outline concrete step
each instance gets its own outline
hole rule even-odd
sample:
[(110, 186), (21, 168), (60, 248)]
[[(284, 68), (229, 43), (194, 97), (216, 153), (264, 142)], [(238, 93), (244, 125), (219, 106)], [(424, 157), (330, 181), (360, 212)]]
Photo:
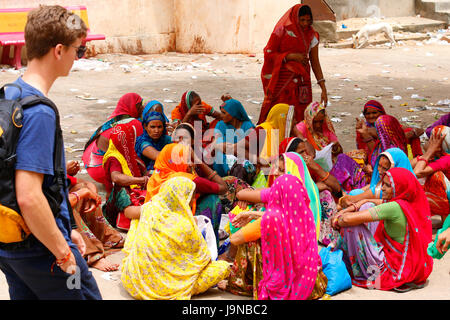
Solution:
[[(430, 36), (426, 35), (395, 35), (394, 37), (397, 42), (400, 41), (421, 41), (430, 39)], [(353, 48), (353, 42), (351, 41), (342, 41), (338, 43), (329, 43), (325, 44), (326, 49), (327, 48), (342, 49), (349, 48)], [(387, 43), (390, 41), (386, 39), (381, 39), (383, 40), (372, 40), (368, 42), (367, 46), (370, 45), (377, 45)]]
[(435, 11), (440, 12), (445, 11), (450, 9), (450, 1), (446, 0), (422, 0), (422, 2), (433, 3), (435, 6)]
[(446, 2), (442, 2), (436, 3), (436, 10), (439, 12), (450, 10), (450, 1)]
[[(355, 18), (336, 22), (338, 28), (336, 32), (338, 41), (341, 40), (350, 38), (359, 31), (362, 27), (368, 23), (386, 22), (392, 25), (394, 32), (407, 32), (416, 33), (420, 32), (422, 33), (431, 32), (447, 28), (447, 23), (442, 21), (415, 17), (397, 17), (393, 18), (388, 18), (378, 21), (367, 18), (361, 18), (359, 19)], [(342, 24), (347, 25), (347, 29), (342, 29)]]
[(416, 0), (416, 13), (421, 15), (423, 17), (444, 21), (448, 26), (450, 23), (450, 1), (446, 0)]

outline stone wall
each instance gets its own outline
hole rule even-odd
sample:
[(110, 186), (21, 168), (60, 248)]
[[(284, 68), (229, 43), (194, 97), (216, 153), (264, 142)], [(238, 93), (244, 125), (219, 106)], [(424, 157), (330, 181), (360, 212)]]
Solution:
[(337, 20), (342, 20), (350, 18), (379, 17), (390, 17), (411, 16), (415, 16), (415, 0), (327, 0), (327, 2), (334, 11), (335, 11)]
[(84, 5), (88, 10), (88, 17), (91, 31), (95, 33), (101, 33), (106, 35), (106, 41), (95, 41), (90, 44), (98, 53), (113, 52), (137, 54), (144, 53), (158, 53), (170, 51), (189, 52), (245, 53), (252, 52), (261, 52), (265, 45), (275, 24), (288, 8), (300, 2), (299, 0), (193, 0), (54, 0), (2, 0), (2, 8), (36, 7), (41, 3), (50, 4), (58, 4), (63, 6)]
[[(261, 53), (277, 21), (292, 6), (302, 1), (298, 0), (125, 0), (1, 0), (1, 8), (35, 7), (44, 2), (48, 4), (59, 4), (64, 6), (85, 5), (88, 9), (89, 24), (92, 32), (106, 34), (106, 41), (95, 41), (91, 43), (97, 53), (110, 52), (138, 54), (168, 52), (166, 51), (216, 53)], [(326, 0), (335, 12), (338, 20), (353, 17), (367, 17), (377, 13), (386, 16), (403, 16), (414, 15), (414, 0)], [(317, 26), (324, 41), (332, 39), (333, 25)]]
[(106, 41), (96, 41), (92, 42), (96, 52), (116, 52), (136, 54), (143, 53), (157, 53), (175, 50), (175, 21), (173, 13), (174, 0), (128, 0), (126, 1), (120, 0), (10, 0), (1, 0), (1, 8), (27, 8), (36, 7), (42, 3), (49, 5), (58, 4), (64, 6), (83, 5), (87, 7), (88, 16), (90, 28), (92, 32), (106, 35)]

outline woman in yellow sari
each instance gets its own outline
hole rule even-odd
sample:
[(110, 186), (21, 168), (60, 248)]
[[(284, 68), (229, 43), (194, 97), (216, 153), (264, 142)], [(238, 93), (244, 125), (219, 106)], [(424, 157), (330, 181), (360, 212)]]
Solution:
[(229, 264), (224, 261), (212, 261), (206, 242), (203, 238), (197, 226), (190, 206), (195, 190), (195, 182), (185, 177), (176, 177), (169, 180), (162, 185), (158, 194), (153, 197), (151, 201), (143, 205), (140, 219), (132, 221), (126, 242), (123, 250), (126, 255), (122, 263), (121, 274), (122, 283), (126, 290), (136, 299), (185, 299), (190, 299), (192, 295), (200, 294), (227, 277), (229, 273)]
[[(270, 164), (277, 160), (278, 156), (279, 144), (287, 137), (291, 137), (291, 132), (295, 135), (297, 135), (296, 127), (294, 125), (294, 107), (286, 104), (278, 104), (272, 107), (265, 121), (249, 133), (246, 137), (235, 144), (223, 143), (217, 144), (215, 148), (225, 154), (233, 154), (239, 158), (243, 157), (251, 162), (257, 164), (257, 174), (261, 168), (268, 168)], [(264, 174), (266, 175), (269, 173), (269, 169)]]

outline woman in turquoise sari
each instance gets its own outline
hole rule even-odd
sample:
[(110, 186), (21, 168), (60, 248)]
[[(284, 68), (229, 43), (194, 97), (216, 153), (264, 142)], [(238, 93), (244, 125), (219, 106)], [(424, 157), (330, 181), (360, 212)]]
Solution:
[[(214, 134), (217, 139), (213, 142), (216, 144), (230, 143), (234, 144), (241, 140), (249, 133), (251, 129), (255, 127), (251, 121), (241, 102), (235, 99), (230, 99), (225, 101), (221, 107), (222, 116), (222, 120), (217, 123), (214, 130)], [(216, 149), (214, 158), (213, 169), (222, 177), (226, 176), (231, 168), (227, 162), (227, 156), (222, 151)]]
[(170, 122), (166, 115), (165, 116), (164, 108), (163, 104), (156, 100), (146, 101), (144, 99), (143, 106), (144, 104), (144, 109), (142, 114), (142, 118), (140, 120), (142, 121), (145, 114), (146, 113), (153, 111), (154, 111), (158, 112), (162, 114), (167, 124)]
[(342, 208), (344, 208), (357, 203), (362, 200), (373, 199), (382, 199), (382, 182), (381, 180), (383, 176), (389, 169), (401, 167), (406, 169), (414, 174), (414, 172), (408, 157), (402, 149), (398, 148), (390, 148), (380, 154), (377, 158), (372, 176), (370, 185), (367, 186), (361, 189), (352, 190), (351, 192), (340, 199), (339, 204)]
[(153, 111), (155, 106), (161, 106), (163, 105), (159, 102), (155, 100), (148, 103), (143, 111), (141, 120), (144, 130), (143, 134), (136, 139), (135, 150), (139, 158), (143, 160), (146, 166), (147, 171), (152, 172), (155, 161), (159, 153), (166, 145), (171, 143), (171, 137), (167, 133), (166, 124), (167, 126), (166, 118), (163, 112)]

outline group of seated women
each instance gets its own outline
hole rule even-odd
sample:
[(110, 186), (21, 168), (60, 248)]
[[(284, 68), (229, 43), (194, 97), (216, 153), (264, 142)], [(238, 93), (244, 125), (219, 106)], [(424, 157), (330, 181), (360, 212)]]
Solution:
[[(344, 152), (324, 106), (314, 101), (305, 109), (303, 122), (295, 123), (294, 108), (286, 104), (274, 104), (263, 122), (255, 127), (242, 104), (228, 95), (222, 96), (222, 105), (217, 110), (203, 101), (197, 93), (190, 91), (183, 94), (180, 104), (173, 110), (170, 122), (160, 101), (145, 102), (137, 93), (123, 95), (109, 120), (95, 132), (86, 144), (83, 161), (88, 174), (106, 188), (107, 198), (99, 213), (110, 233), (108, 240), (99, 239), (101, 251), (89, 254), (93, 262), (104, 258), (104, 248), (122, 248), (126, 255), (121, 266), (121, 280), (126, 290), (136, 299), (188, 299), (215, 286), (235, 294), (252, 296), (256, 299), (319, 299), (325, 294), (327, 283), (319, 254), (320, 245), (343, 251), (346, 265), (354, 285), (385, 290), (406, 291), (424, 286), (433, 268), (433, 257), (426, 253), (432, 243), (432, 215), (440, 215), (443, 223), (450, 211), (450, 128), (442, 124), (434, 126), (423, 153), (420, 138), (425, 130), (404, 127), (375, 100), (367, 102), (363, 110), (364, 120), (356, 119), (357, 149)], [(212, 225), (217, 247), (226, 249), (214, 262), (207, 243), (197, 224), (199, 216), (206, 216)], [(441, 233), (434, 245), (441, 254), (446, 251), (450, 242), (449, 230)], [(100, 209), (96, 191), (92, 190), (93, 205), (83, 204), (82, 212)], [(113, 270), (119, 267), (103, 262), (103, 270)], [(229, 236), (231, 245), (227, 248), (220, 243)], [(126, 240), (117, 232), (114, 228), (127, 231)], [(221, 223), (222, 215), (227, 215), (230, 222)], [(373, 280), (374, 267), (380, 276)], [(209, 124), (206, 116), (214, 118)]]

